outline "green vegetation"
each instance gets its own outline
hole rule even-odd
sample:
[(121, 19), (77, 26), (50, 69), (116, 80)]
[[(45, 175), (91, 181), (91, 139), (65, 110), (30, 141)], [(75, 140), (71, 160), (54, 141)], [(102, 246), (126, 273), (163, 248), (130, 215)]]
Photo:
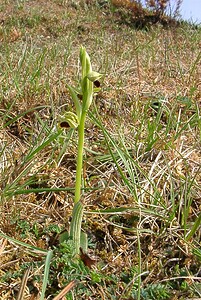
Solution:
[[(92, 68), (89, 56), (85, 48), (81, 47), (80, 52), (80, 61), (82, 68), (82, 76), (79, 89), (75, 89), (70, 86), (68, 87), (76, 108), (76, 114), (72, 112), (67, 112), (64, 117), (64, 121), (61, 122), (60, 125), (67, 125), (67, 128), (71, 127), (74, 128), (78, 127), (78, 150), (76, 164), (76, 178), (75, 189), (74, 206), (72, 215), (72, 219), (70, 229), (70, 235), (73, 240), (76, 254), (79, 254), (81, 245), (83, 249), (87, 250), (87, 246), (86, 235), (81, 232), (81, 226), (84, 206), (81, 197), (81, 192), (83, 177), (82, 179), (83, 169), (83, 158), (84, 142), (85, 122), (88, 111), (92, 103), (94, 91), (99, 91), (99, 88), (94, 89), (93, 85), (96, 83), (96, 85), (100, 85), (99, 80), (102, 76), (100, 73), (92, 71)], [(80, 96), (82, 103), (82, 105), (79, 99)], [(82, 246), (81, 241), (84, 241)]]
[[(63, 1), (59, 0), (39, 1), (13, 1), (5, 0), (0, 9), (0, 70), (0, 175), (1, 200), (0, 205), (0, 299), (62, 299), (61, 291), (67, 299), (192, 299), (201, 297), (200, 272), (201, 174), (200, 59), (200, 27), (186, 23), (172, 22), (157, 8), (150, 13), (161, 17), (155, 22), (147, 21), (148, 10), (141, 11), (140, 27), (127, 1)], [(100, 73), (91, 73), (92, 68)], [(95, 81), (100, 78), (102, 73), (101, 83)], [(157, 5), (164, 1), (156, 1)]]

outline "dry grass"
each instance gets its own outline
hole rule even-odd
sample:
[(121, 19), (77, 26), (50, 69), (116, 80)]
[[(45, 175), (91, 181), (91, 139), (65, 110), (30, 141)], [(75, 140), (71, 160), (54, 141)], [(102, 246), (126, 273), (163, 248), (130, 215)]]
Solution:
[[(2, 233), (17, 241), (1, 238), (0, 251), (0, 299), (15, 299), (26, 269), (31, 266), (23, 299), (39, 299), (43, 279), (44, 251), (58, 246), (58, 233), (69, 226), (73, 203), (73, 193), (75, 174), (76, 134), (69, 140), (67, 132), (58, 138), (56, 128), (60, 115), (71, 103), (65, 83), (78, 81), (78, 56), (80, 44), (84, 45), (91, 56), (94, 68), (106, 74), (102, 86), (102, 90), (98, 95), (86, 128), (86, 153), (84, 174), (86, 187), (83, 196), (86, 205), (83, 228), (90, 238), (90, 255), (96, 255), (97, 263), (92, 271), (78, 267), (74, 277), (61, 273), (68, 270), (65, 263), (58, 260), (60, 250), (55, 250), (55, 257), (50, 274), (50, 284), (47, 289), (47, 299), (51, 299), (75, 278), (79, 281), (72, 293), (76, 299), (137, 299), (135, 294), (140, 273), (142, 299), (181, 299), (200, 297), (200, 233), (198, 228), (192, 238), (186, 238), (200, 214), (201, 184), (200, 170), (201, 162), (201, 134), (200, 111), (201, 104), (200, 81), (200, 28), (194, 29), (187, 25), (165, 29), (159, 24), (146, 31), (137, 30), (119, 21), (118, 15), (108, 8), (100, 9), (97, 4), (78, 4), (74, 1), (38, 1), (4, 2), (0, 11), (1, 99), (0, 109), (1, 117), (0, 137), (1, 157), (1, 213), (0, 228)], [(41, 252), (18, 245), (17, 240), (41, 249)], [(147, 292), (155, 288), (159, 292), (152, 297)], [(124, 208), (125, 212), (117, 213), (117, 209)], [(104, 214), (99, 213), (95, 211), (105, 210)], [(168, 289), (169, 296), (164, 296)], [(113, 215), (108, 209), (113, 209)]]

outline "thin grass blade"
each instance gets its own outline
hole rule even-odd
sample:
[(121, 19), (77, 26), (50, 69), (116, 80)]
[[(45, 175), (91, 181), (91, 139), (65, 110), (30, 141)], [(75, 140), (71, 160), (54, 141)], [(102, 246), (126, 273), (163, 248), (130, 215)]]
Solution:
[(50, 267), (50, 262), (53, 256), (53, 251), (51, 250), (49, 250), (46, 257), (45, 266), (44, 275), (43, 279), (42, 290), (40, 300), (44, 300), (45, 298), (45, 293), (48, 282), (49, 273)]

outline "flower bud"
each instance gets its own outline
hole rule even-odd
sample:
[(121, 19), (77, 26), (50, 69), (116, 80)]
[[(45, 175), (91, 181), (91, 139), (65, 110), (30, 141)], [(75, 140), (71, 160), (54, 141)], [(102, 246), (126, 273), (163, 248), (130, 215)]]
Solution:
[[(67, 122), (69, 125), (69, 127), (74, 128), (78, 127), (79, 124), (77, 115), (75, 113), (71, 112), (66, 112), (64, 116), (64, 118), (62, 118), (62, 120), (61, 124), (63, 124)], [(65, 126), (60, 126), (63, 127)]]
[(103, 75), (97, 72), (93, 71), (92, 71), (87, 74), (87, 78), (92, 82), (98, 81)]

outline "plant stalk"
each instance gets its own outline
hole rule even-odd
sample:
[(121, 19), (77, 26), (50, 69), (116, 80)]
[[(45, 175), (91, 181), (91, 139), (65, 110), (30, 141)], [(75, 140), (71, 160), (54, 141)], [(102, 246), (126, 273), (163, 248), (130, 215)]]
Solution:
[(83, 210), (84, 206), (80, 200), (81, 196), (82, 176), (83, 153), (84, 143), (84, 132), (86, 115), (86, 111), (83, 111), (81, 115), (80, 123), (78, 127), (78, 150), (77, 157), (76, 174), (75, 193), (74, 202), (74, 206), (72, 214), (72, 218), (70, 226), (70, 234), (72, 237), (75, 247), (75, 254), (78, 254), (80, 250), (81, 227), (82, 222)]
[(89, 55), (87, 53), (84, 47), (80, 47), (80, 60), (82, 67), (81, 91), (82, 93), (82, 105), (80, 102), (77, 94), (75, 90), (69, 86), (69, 90), (75, 105), (77, 115), (71, 112), (65, 113), (69, 123), (73, 126), (78, 125), (78, 150), (77, 154), (76, 175), (75, 191), (73, 212), (72, 213), (72, 218), (70, 226), (70, 235), (73, 240), (75, 248), (74, 254), (79, 254), (81, 244), (82, 249), (87, 249), (87, 242), (86, 233), (85, 235), (81, 232), (81, 228), (84, 206), (81, 200), (81, 192), (83, 172), (82, 168), (83, 164), (84, 135), (85, 125), (85, 121), (87, 113), (92, 101), (93, 97), (93, 82), (100, 79), (102, 75), (97, 72), (92, 71), (92, 68)]
[(74, 203), (77, 203), (80, 199), (81, 194), (82, 178), (82, 171), (83, 157), (84, 139), (84, 128), (86, 116), (86, 111), (83, 111), (81, 116), (80, 123), (78, 127), (78, 147), (77, 160), (76, 171), (76, 175), (75, 192)]

